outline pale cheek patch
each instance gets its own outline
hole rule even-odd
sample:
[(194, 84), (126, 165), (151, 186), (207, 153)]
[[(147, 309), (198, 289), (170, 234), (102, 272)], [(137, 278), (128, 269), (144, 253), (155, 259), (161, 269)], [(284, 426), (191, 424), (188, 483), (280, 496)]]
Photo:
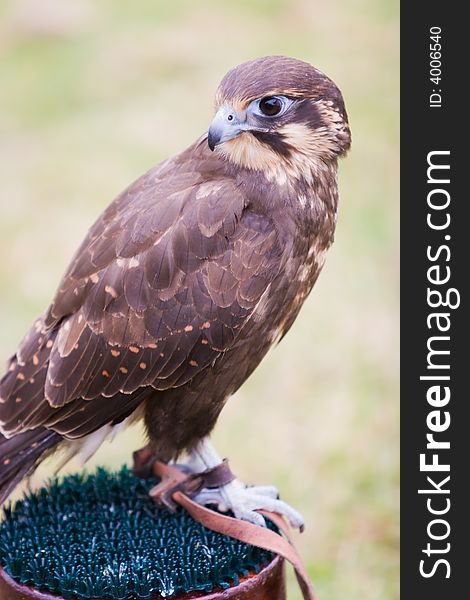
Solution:
[[(313, 130), (307, 125), (300, 123), (292, 123), (284, 126), (278, 131), (282, 138), (291, 150), (289, 156), (282, 156), (265, 143), (248, 133), (243, 133), (217, 147), (217, 151), (231, 162), (240, 167), (263, 172), (268, 180), (280, 186), (286, 185), (290, 179), (304, 180), (311, 185), (319, 174), (327, 168), (323, 160), (326, 155), (335, 155), (332, 151), (333, 144), (325, 127)], [(308, 199), (302, 196), (299, 200), (302, 206), (307, 205)]]
[(295, 149), (293, 157), (293, 162), (297, 161), (300, 163), (304, 162), (305, 157), (309, 157), (312, 161), (319, 158), (326, 157), (333, 157), (336, 153), (336, 144), (328, 129), (324, 126), (314, 129), (304, 124), (296, 123), (292, 123), (284, 126), (281, 130), (286, 142)]
[(295, 153), (307, 154), (312, 152), (312, 134), (313, 130), (307, 125), (303, 123), (288, 123), (279, 130), (283, 137), (286, 143), (294, 149), (295, 149)]

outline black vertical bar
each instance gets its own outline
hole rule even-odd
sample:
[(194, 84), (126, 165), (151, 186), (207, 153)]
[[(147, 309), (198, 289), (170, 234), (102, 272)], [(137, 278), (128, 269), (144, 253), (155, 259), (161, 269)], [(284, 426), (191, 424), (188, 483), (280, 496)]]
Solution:
[[(469, 110), (466, 90), (469, 86), (468, 47), (470, 36), (461, 3), (431, 1), (419, 3), (401, 3), (401, 254), (402, 276), (401, 299), (402, 336), (401, 363), (401, 458), (402, 468), (401, 491), (401, 600), (470, 598), (470, 529), (468, 516), (470, 507), (470, 397), (465, 375), (470, 372), (468, 285), (470, 277), (470, 195), (464, 183), (468, 169)], [(427, 173), (430, 163), (437, 165)]]

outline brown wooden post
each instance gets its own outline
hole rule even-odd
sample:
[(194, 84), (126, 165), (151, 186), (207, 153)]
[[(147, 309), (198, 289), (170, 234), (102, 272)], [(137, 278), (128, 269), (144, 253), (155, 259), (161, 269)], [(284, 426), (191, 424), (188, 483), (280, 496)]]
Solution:
[[(213, 592), (204, 595), (199, 592), (175, 595), (171, 600), (286, 600), (285, 576), (283, 558), (275, 557), (272, 562), (258, 573), (245, 578), (236, 586), (221, 591)], [(0, 600), (64, 600), (63, 597), (36, 590), (19, 584), (11, 578), (0, 567)], [(158, 600), (162, 596), (154, 595), (151, 600)]]

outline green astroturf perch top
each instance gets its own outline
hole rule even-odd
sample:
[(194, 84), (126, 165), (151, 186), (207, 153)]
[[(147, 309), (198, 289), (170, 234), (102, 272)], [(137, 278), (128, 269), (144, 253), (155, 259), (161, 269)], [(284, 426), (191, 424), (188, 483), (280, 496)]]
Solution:
[(53, 481), (49, 486), (27, 495), (14, 506), (6, 508), (0, 526), (0, 565), (17, 582), (70, 599), (109, 598), (115, 600), (135, 599), (144, 600), (155, 594), (168, 597), (191, 591), (209, 592), (237, 585), (240, 577), (259, 570), (274, 558), (271, 553), (208, 530), (196, 522), (181, 508), (174, 514), (156, 507), (147, 495), (156, 480), (139, 480), (126, 467), (115, 474), (100, 468), (95, 474), (67, 476), (62, 482)]

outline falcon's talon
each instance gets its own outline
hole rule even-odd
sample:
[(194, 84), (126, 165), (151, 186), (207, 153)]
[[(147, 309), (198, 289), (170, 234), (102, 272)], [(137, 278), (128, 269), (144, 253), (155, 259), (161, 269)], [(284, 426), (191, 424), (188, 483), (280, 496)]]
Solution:
[[(300, 514), (286, 503), (279, 499), (278, 489), (271, 485), (247, 486), (236, 478), (225, 484), (221, 483), (212, 487), (205, 487), (193, 497), (194, 501), (204, 506), (215, 506), (222, 512), (232, 511), (237, 519), (245, 520), (258, 525), (266, 526), (264, 518), (257, 510), (264, 510), (277, 513), (285, 517), (293, 527), (303, 530), (304, 520)], [(208, 438), (205, 438), (193, 449), (186, 464), (194, 474), (203, 469), (220, 468), (221, 460)]]
[(266, 526), (264, 517), (256, 511), (261, 510), (278, 513), (287, 519), (293, 528), (303, 531), (304, 525), (304, 520), (301, 514), (286, 503), (273, 495), (274, 491), (278, 497), (276, 488), (272, 486), (246, 486), (238, 479), (218, 488), (209, 489), (205, 488), (192, 499), (203, 506), (214, 505), (222, 512), (232, 511), (236, 518), (250, 522), (257, 525)]

